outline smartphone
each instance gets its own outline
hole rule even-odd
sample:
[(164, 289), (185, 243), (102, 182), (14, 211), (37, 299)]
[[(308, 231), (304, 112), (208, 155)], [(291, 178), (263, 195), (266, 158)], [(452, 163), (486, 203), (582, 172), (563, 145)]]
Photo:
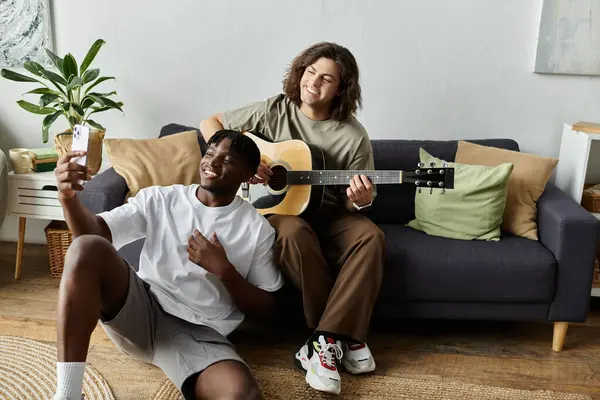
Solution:
[[(74, 125), (73, 136), (71, 148), (72, 151), (88, 151), (89, 135), (90, 131), (88, 127), (81, 125)], [(74, 157), (71, 161), (83, 166), (87, 166), (87, 154), (83, 156)], [(83, 185), (84, 181), (79, 179), (78, 184)]]

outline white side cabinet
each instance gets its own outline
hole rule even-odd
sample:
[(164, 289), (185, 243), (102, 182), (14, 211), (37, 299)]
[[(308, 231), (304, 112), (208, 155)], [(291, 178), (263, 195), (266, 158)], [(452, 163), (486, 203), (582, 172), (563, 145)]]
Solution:
[[(571, 124), (564, 124), (559, 155), (559, 161), (556, 170), (555, 179), (555, 183), (558, 187), (569, 195), (580, 205), (582, 198), (585, 184), (589, 183), (593, 184), (600, 183), (600, 134), (573, 130)], [(592, 296), (600, 296), (600, 288), (592, 288)], [(599, 219), (600, 219), (600, 213), (591, 213)]]
[(62, 208), (58, 200), (57, 195), (56, 179), (53, 171), (48, 172), (21, 174), (15, 174), (11, 171), (8, 176), (8, 215), (19, 217), (19, 230), (15, 271), (15, 279), (20, 280), (26, 223), (27, 218), (54, 220), (64, 220)]

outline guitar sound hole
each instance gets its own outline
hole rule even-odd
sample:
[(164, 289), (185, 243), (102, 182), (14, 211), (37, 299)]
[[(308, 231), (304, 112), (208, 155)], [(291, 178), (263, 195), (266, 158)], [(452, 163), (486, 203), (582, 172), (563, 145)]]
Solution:
[(287, 172), (286, 168), (280, 165), (275, 166), (271, 167), (273, 174), (270, 178), (269, 182), (269, 186), (275, 191), (279, 191), (284, 189), (287, 185)]

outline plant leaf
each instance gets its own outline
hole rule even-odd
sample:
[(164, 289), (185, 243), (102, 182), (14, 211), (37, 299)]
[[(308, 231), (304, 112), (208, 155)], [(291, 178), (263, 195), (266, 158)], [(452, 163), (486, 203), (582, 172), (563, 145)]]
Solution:
[(93, 127), (100, 130), (104, 131), (106, 130), (103, 126), (92, 120), (89, 119), (85, 121)]
[(66, 88), (68, 89), (66, 90), (72, 90), (83, 85), (83, 79), (77, 76), (73, 76)]
[(71, 103), (72, 108), (81, 116), (83, 117), (85, 113), (83, 109), (80, 105), (75, 103)]
[(54, 91), (48, 88), (44, 87), (45, 88), (39, 88), (23, 93), (23, 95), (28, 94), (55, 94), (59, 95), (59, 92)]
[(39, 63), (32, 61), (26, 61), (23, 65), (26, 70), (33, 74), (38, 76), (43, 77), (43, 73), (44, 69)]
[[(94, 113), (102, 112), (114, 109), (116, 108), (109, 106), (105, 106), (103, 107), (92, 107), (94, 111), (91, 112), (90, 115)], [(123, 106), (123, 103), (121, 102), (116, 103), (120, 106)]]
[(74, 116), (70, 116), (68, 117), (69, 123), (71, 126), (72, 127), (78, 123), (78, 122), (77, 118), (73, 117)]
[(38, 81), (38, 80), (6, 69), (2, 69), (1, 71), (0, 69), (0, 75), (5, 78), (13, 81), (24, 82), (35, 82), (42, 83)]
[(99, 69), (90, 69), (92, 70), (85, 71), (82, 75), (83, 83), (86, 84), (92, 81), (98, 77), (100, 72)]
[(88, 97), (92, 99), (102, 107), (106, 106), (102, 98), (94, 95), (88, 95)]
[(55, 94), (45, 94), (40, 97), (40, 102), (39, 102), (41, 107), (45, 107), (59, 98), (59, 96)]
[(102, 77), (100, 78), (99, 78), (91, 85), (87, 88), (85, 94), (86, 94), (94, 87), (100, 83), (110, 79), (116, 79), (113, 77)]
[(55, 121), (59, 116), (63, 114), (61, 110), (57, 111), (53, 114), (48, 115), (44, 118), (42, 126), (42, 139), (45, 144), (48, 140), (48, 132), (50, 127)]
[(56, 112), (57, 111), (53, 108), (47, 107), (41, 107), (39, 106), (23, 100), (21, 100), (17, 101), (17, 103), (20, 107), (32, 113), (44, 115), (47, 114), (51, 114)]
[(63, 74), (66, 79), (70, 79), (71, 75), (78, 76), (78, 70), (76, 61), (74, 57), (69, 53), (65, 57), (63, 61), (63, 66), (64, 74)]
[(101, 39), (97, 39), (93, 44), (89, 50), (82, 63), (80, 69), (81, 75), (85, 72), (96, 56), (100, 49), (105, 43), (105, 41)]
[(91, 112), (90, 115), (94, 113), (102, 112), (107, 111), (113, 109), (112, 107), (105, 106), (103, 107), (94, 107), (93, 110), (95, 110)]
[(123, 112), (122, 108), (121, 107), (122, 103), (120, 104), (108, 98), (102, 96), (98, 96), (104, 103), (106, 105), (117, 109)]
[(90, 95), (102, 97), (105, 97), (113, 95), (115, 95), (118, 93), (115, 91), (111, 91), (113, 92), (105, 93), (101, 93), (93, 92), (88, 94)]
[(94, 100), (88, 97), (87, 97), (82, 101), (81, 106), (83, 109), (87, 109), (91, 107), (95, 102)]
[(51, 60), (54, 65), (56, 66), (60, 73), (64, 76), (63, 67), (63, 59), (59, 57), (51, 51), (49, 49), (45, 49), (47, 54)]
[(67, 81), (61, 76), (53, 72), (48, 70), (44, 70), (43, 75), (44, 77), (48, 79), (52, 82), (56, 84), (60, 84), (64, 86), (68, 85), (67, 84)]
[(63, 77), (51, 71), (45, 70), (44, 70), (43, 74), (44, 78), (48, 79), (62, 94), (66, 96), (66, 93), (64, 89), (60, 85), (61, 83), (64, 87), (67, 84)]

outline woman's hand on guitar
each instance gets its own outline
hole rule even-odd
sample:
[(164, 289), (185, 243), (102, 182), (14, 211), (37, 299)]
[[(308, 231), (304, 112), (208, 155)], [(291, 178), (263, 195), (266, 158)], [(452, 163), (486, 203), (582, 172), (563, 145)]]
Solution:
[(264, 163), (262, 161), (258, 166), (256, 174), (249, 180), (249, 183), (254, 184), (263, 184), (268, 182), (270, 178), (273, 174), (272, 170)]
[(363, 206), (368, 204), (372, 202), (373, 198), (373, 187), (370, 181), (366, 175), (355, 175), (351, 181), (350, 180), (349, 186), (346, 191), (347, 197), (355, 204), (359, 206)]

